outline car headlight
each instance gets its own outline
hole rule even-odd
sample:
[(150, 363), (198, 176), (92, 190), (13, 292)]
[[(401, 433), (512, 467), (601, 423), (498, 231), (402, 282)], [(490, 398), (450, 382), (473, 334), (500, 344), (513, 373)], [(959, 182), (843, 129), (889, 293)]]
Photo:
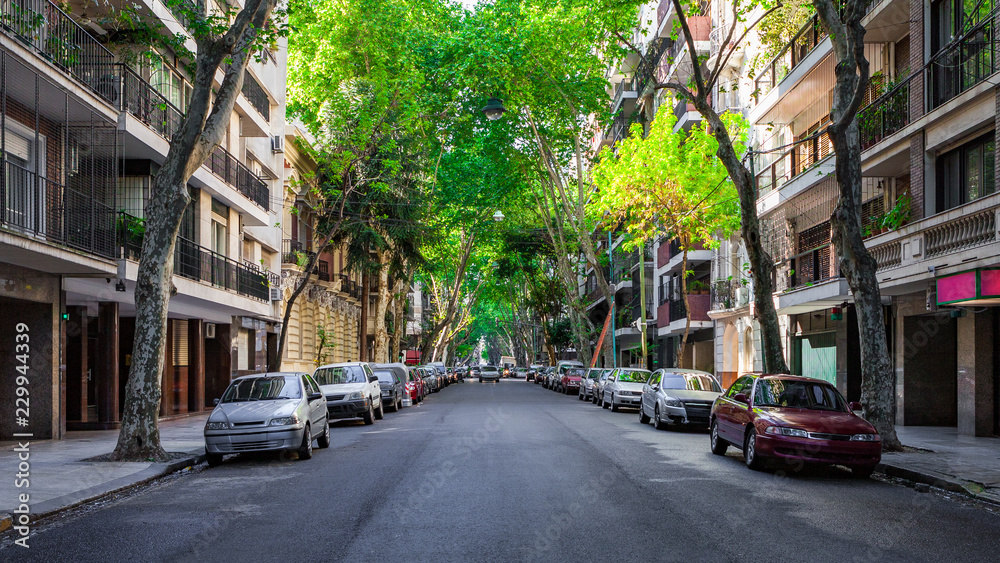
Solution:
[(672, 407), (684, 407), (682, 401), (677, 398), (671, 397), (667, 397), (665, 401), (665, 405)]
[(275, 418), (270, 421), (269, 426), (280, 426), (293, 425), (298, 424), (299, 421), (296, 415), (291, 415), (293, 416)]
[(773, 426), (766, 428), (765, 433), (767, 434), (787, 436), (807, 438), (809, 433), (804, 430), (793, 428)]
[(349, 398), (352, 400), (360, 399), (363, 397), (362, 396), (361, 392), (352, 392)]
[(216, 422), (210, 421), (205, 425), (205, 430), (222, 430), (229, 429), (229, 424), (226, 422)]
[(876, 442), (880, 441), (880, 436), (877, 434), (856, 434), (851, 436), (850, 441)]

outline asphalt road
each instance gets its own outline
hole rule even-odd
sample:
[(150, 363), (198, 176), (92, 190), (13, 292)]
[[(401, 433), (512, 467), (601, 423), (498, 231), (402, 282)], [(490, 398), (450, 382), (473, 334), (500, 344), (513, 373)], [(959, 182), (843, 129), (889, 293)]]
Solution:
[(636, 411), (613, 413), (522, 381), (457, 384), (371, 426), (343, 421), (333, 429), (333, 446), (306, 462), (272, 456), (232, 456), (221, 466), (167, 479), (129, 497), (37, 527), (28, 550), (0, 542), (2, 561), (182, 561), (205, 560), (254, 561), (521, 561), (525, 560), (742, 561), (995, 561), (1000, 548), (1000, 515), (967, 501), (879, 480), (855, 481), (846, 470), (834, 469), (794, 473), (749, 471), (738, 452), (720, 458), (709, 453), (707, 432), (659, 431), (639, 423)]

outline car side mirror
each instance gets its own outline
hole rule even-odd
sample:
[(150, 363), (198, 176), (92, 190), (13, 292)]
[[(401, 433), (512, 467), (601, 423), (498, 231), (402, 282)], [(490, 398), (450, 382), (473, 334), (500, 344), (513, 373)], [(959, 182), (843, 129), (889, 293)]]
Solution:
[(321, 393), (310, 393), (308, 396), (308, 400), (311, 401), (321, 399), (325, 396)]
[(854, 412), (857, 411), (861, 411), (863, 410), (863, 406), (860, 402), (854, 401), (853, 401), (849, 403), (849, 407), (850, 411)]
[(219, 398), (215, 398), (213, 401), (213, 405), (216, 406), (218, 406), (220, 402), (220, 400)]
[(748, 397), (743, 393), (739, 393), (734, 396), (734, 400), (737, 402), (745, 404), (745, 405), (750, 406), (750, 401)]

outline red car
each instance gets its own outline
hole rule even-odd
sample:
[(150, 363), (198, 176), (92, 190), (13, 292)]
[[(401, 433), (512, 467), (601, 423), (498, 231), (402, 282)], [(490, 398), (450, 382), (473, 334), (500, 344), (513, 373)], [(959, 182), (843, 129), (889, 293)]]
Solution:
[(579, 394), (584, 370), (577, 368), (570, 368), (561, 376), (556, 390), (568, 395), (569, 394)]
[(414, 368), (410, 367), (408, 370), (408, 377), (406, 383), (406, 391), (414, 405), (418, 403), (426, 396), (427, 392), (425, 384), (420, 375)]
[(881, 458), (881, 444), (879, 436), (874, 426), (852, 412), (861, 408), (859, 403), (848, 403), (834, 386), (822, 380), (790, 375), (748, 374), (736, 380), (728, 390), (715, 401), (711, 410), (710, 427), (712, 452), (723, 456), (730, 444), (743, 450), (746, 464), (752, 469), (761, 469), (769, 461), (782, 460), (796, 467), (805, 464), (834, 464), (848, 466), (856, 477), (865, 478), (871, 475)]

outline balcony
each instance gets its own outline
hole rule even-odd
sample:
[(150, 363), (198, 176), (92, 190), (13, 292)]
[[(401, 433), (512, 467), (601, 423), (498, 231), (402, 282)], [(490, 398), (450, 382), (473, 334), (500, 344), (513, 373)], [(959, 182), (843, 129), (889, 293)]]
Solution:
[(103, 82), (103, 70), (114, 61), (114, 55), (56, 5), (48, 0), (4, 0), (0, 5), (0, 26), (18, 40), (52, 63), (92, 89), (99, 92)]
[[(691, 316), (690, 320), (693, 322), (711, 322), (708, 313), (711, 303), (711, 295), (707, 294), (689, 294), (688, 299), (690, 303), (691, 311)], [(670, 301), (669, 311), (671, 324), (682, 322), (686, 323), (687, 319), (688, 310), (683, 299), (676, 299)]]
[(910, 85), (917, 73), (914, 73), (899, 83), (892, 86), (858, 113), (858, 122), (861, 146), (862, 150), (867, 150), (905, 127), (911, 122), (910, 99)]
[[(276, 278), (274, 273), (263, 270), (252, 264), (240, 263), (179, 236), (175, 242), (174, 261), (174, 274), (189, 279), (207, 283), (215, 287), (264, 302), (269, 301), (269, 288)], [(125, 213), (118, 213), (118, 244), (120, 258), (137, 261), (140, 257), (144, 227), (144, 221)]]
[(929, 110), (934, 109), (985, 80), (1000, 69), (995, 50), (996, 33), (993, 19), (987, 19), (964, 34), (933, 56), (927, 66), (927, 84), (931, 87), (928, 98)]
[(711, 298), (711, 307), (712, 311), (723, 310), (736, 309), (748, 306), (750, 301), (750, 295), (749, 282), (745, 283), (739, 280), (718, 280), (712, 284)]
[(251, 105), (266, 121), (270, 121), (270, 101), (264, 89), (248, 71), (245, 75), (241, 92)]
[(758, 198), (762, 197), (774, 190), (779, 189), (792, 179), (811, 169), (833, 153), (833, 148), (828, 134), (805, 143), (797, 143), (776, 153), (765, 152), (760, 154), (761, 162), (756, 176), (757, 184)]
[(621, 81), (615, 85), (613, 98), (611, 108), (611, 112), (615, 114), (622, 110), (623, 115), (628, 115), (632, 113), (637, 97), (636, 87), (632, 79)]

